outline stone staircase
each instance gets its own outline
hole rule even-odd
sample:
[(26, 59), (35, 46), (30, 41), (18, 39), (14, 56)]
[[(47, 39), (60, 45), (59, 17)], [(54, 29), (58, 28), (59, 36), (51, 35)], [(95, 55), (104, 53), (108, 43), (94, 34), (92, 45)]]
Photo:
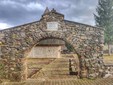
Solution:
[(74, 75), (69, 75), (69, 58), (59, 58), (57, 59), (56, 59), (49, 64), (44, 67), (38, 72), (32, 76), (31, 75), (31, 79), (60, 79), (73, 78), (75, 79), (77, 77)]

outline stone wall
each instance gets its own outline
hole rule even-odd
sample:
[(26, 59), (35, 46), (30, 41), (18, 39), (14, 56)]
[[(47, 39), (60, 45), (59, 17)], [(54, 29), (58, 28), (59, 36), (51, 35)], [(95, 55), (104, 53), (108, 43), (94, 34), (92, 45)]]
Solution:
[[(26, 62), (25, 64), (26, 57), (30, 51), (32, 47), (36, 45), (40, 40), (48, 38), (55, 38), (60, 39), (68, 43), (73, 46), (74, 50), (74, 52), (78, 55), (80, 66), (79, 74), (81, 77), (83, 72), (84, 74), (84, 70), (88, 69), (87, 70), (89, 74), (100, 73), (100, 71), (103, 71), (104, 64), (103, 63), (103, 37), (104, 33), (102, 29), (103, 28), (99, 28), (87, 25), (74, 22), (66, 20), (64, 20), (64, 15), (61, 14), (57, 12), (53, 9), (52, 11), (47, 11), (43, 14), (42, 18), (38, 21), (26, 24), (8, 29), (2, 30), (0, 32), (0, 38), (1, 54), (2, 52), (1, 58), (0, 58), (4, 65), (5, 78), (7, 78), (11, 80), (15, 80), (19, 81), (27, 79), (26, 78), (25, 70), (26, 66)], [(58, 22), (58, 30), (56, 31), (51, 31), (47, 30), (47, 22)]]
[(113, 78), (113, 64), (105, 64), (105, 66), (103, 74), (103, 78)]

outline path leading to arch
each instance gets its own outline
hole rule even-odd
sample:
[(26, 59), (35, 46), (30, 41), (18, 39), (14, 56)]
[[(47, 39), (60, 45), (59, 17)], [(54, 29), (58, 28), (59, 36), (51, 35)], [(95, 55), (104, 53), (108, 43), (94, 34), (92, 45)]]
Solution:
[(45, 80), (46, 81), (42, 80), (44, 81), (32, 80), (28, 82), (26, 82), (26, 85), (113, 85), (113, 78), (108, 78), (110, 79), (98, 79), (94, 80), (82, 79), (61, 79), (55, 80), (57, 79)]
[(0, 85), (113, 85), (113, 78), (108, 78), (104, 79), (100, 78), (102, 79), (91, 80), (87, 79), (59, 79), (55, 80), (57, 79), (53, 79), (49, 80), (51, 79), (47, 80), (41, 80), (33, 79), (22, 82), (5, 82), (1, 84)]

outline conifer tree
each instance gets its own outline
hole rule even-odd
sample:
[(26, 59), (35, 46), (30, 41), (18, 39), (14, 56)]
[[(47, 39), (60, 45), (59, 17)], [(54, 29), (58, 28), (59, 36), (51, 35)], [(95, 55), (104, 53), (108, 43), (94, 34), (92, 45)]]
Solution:
[(97, 10), (96, 8), (97, 14), (94, 14), (95, 19), (97, 27), (98, 26), (104, 28), (104, 38), (105, 44), (109, 45), (108, 46), (108, 54), (110, 55), (111, 54), (111, 50), (110, 45), (113, 44), (113, 0), (99, 0), (98, 3)]

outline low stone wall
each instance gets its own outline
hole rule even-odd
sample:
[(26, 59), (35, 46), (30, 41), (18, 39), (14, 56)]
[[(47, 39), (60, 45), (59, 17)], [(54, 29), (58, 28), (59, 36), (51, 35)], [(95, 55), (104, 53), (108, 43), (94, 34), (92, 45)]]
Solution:
[(105, 74), (103, 78), (113, 78), (113, 64), (105, 64), (105, 72), (104, 70)]

